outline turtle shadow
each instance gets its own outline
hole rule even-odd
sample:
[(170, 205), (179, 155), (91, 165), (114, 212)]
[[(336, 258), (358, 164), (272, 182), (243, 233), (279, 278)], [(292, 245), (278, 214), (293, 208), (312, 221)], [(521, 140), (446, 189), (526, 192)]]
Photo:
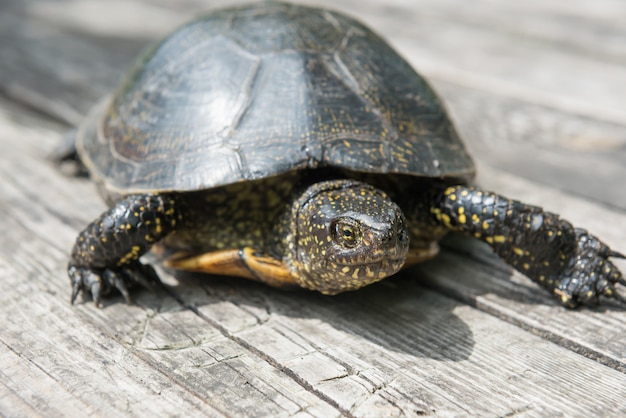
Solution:
[[(282, 329), (286, 328), (314, 346), (323, 346), (334, 340), (339, 347), (347, 334), (367, 341), (388, 351), (437, 360), (457, 362), (468, 359), (471, 354), (475, 343), (472, 330), (454, 311), (464, 305), (417, 285), (415, 281), (402, 276), (391, 278), (357, 291), (333, 296), (326, 296), (315, 292), (299, 289), (289, 290), (277, 289), (243, 279), (212, 276), (182, 272), (173, 272), (178, 284), (166, 288), (181, 303), (204, 316), (213, 318), (212, 309), (221, 309), (224, 303), (231, 305), (229, 312), (240, 310), (243, 316), (253, 315), (257, 318), (256, 323), (237, 329), (239, 321), (207, 319), (229, 334), (236, 334), (255, 326), (268, 326)], [(356, 342), (351, 337), (346, 349)]]

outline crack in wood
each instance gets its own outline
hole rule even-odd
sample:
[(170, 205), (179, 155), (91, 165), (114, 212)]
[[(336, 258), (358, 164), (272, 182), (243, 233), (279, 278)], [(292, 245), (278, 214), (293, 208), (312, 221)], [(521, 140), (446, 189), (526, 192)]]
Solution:
[(288, 377), (305, 390), (336, 409), (344, 416), (350, 418), (355, 418), (352, 413), (341, 406), (338, 402), (314, 387), (311, 383), (308, 382), (286, 366), (281, 364), (262, 350), (250, 344), (242, 338), (237, 336), (231, 332), (225, 327), (218, 322), (204, 315), (196, 306), (185, 303), (181, 296), (175, 293), (172, 289), (166, 288), (167, 293), (185, 307), (194, 313), (212, 326), (219, 330), (222, 335), (228, 339), (236, 343), (248, 351), (258, 356), (273, 367), (282, 372)]

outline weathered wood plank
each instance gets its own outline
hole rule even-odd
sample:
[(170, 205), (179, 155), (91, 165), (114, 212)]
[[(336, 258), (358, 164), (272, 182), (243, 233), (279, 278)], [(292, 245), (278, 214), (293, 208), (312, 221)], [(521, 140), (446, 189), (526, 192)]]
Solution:
[[(536, 413), (577, 413), (566, 405), (581, 402), (579, 411), (602, 408), (583, 393), (587, 390), (612, 391), (611, 385), (606, 386), (604, 379), (615, 376), (620, 386), (626, 377), (607, 368), (598, 371), (598, 376), (586, 369), (594, 361), (569, 358), (570, 353), (546, 341), (505, 325), (500, 321), (444, 299), (415, 285), (413, 281), (400, 278), (354, 293), (331, 298), (315, 295), (278, 292), (257, 302), (259, 286), (241, 285), (235, 294), (226, 281), (205, 285), (211, 296), (207, 301), (203, 294), (183, 294), (204, 316), (226, 328), (231, 333), (307, 380), (319, 384), (319, 389), (330, 396), (344, 396), (337, 399), (341, 406), (359, 412), (361, 404), (373, 404), (372, 394), (391, 400), (404, 411), (478, 415), (489, 414), (501, 416), (531, 404)], [(255, 311), (261, 317), (259, 325), (241, 330), (238, 309)], [(558, 392), (557, 401), (544, 397), (546, 393)], [(568, 371), (569, 375), (553, 376), (555, 370)], [(625, 408), (620, 399), (611, 411)], [(608, 394), (610, 400), (620, 394)], [(589, 385), (578, 383), (588, 381)]]
[(116, 39), (98, 38), (87, 33), (75, 34), (66, 29), (62, 30), (49, 24), (28, 19), (27, 11), (33, 2), (10, 2), (15, 8), (17, 3), (26, 9), (21, 12), (11, 9), (0, 12), (0, 72), (3, 81), (1, 88), (5, 94), (68, 123), (78, 124), (87, 110), (103, 93), (119, 82), (123, 69), (128, 67), (133, 58), (147, 43), (147, 39)]
[(467, 88), (444, 82), (434, 82), (435, 86), (442, 96), (455, 121), (461, 135), (476, 159), (504, 171), (544, 184), (598, 201), (610, 206), (626, 209), (626, 193), (615, 187), (615, 179), (626, 178), (626, 128), (622, 125), (601, 121), (588, 117), (572, 114), (562, 110), (534, 104), (515, 98), (500, 96), (471, 88)]
[[(60, 416), (64, 414), (77, 416), (85, 413), (88, 409), (87, 404), (82, 404), (65, 391), (58, 390), (56, 383), (46, 372), (39, 367), (12, 350), (10, 346), (4, 345), (0, 351), (0, 363), (3, 367), (0, 371), (0, 384), (2, 388), (0, 392), (0, 413), (5, 414), (10, 411), (12, 416), (19, 417), (52, 416)], [(3, 272), (2, 277), (6, 277)]]
[[(357, 12), (389, 38), (424, 72), (432, 78), (440, 77), (451, 82), (464, 83), (467, 79), (474, 88), (490, 90), (489, 85), (500, 80), (501, 86), (522, 87), (526, 90), (523, 96), (551, 106), (566, 101), (592, 115), (623, 123), (625, 118), (623, 97), (620, 93), (626, 73), (623, 68), (626, 57), (622, 40), (626, 39), (626, 29), (618, 24), (620, 17), (626, 17), (626, 7), (615, 2), (579, 2), (575, 7), (559, 7), (556, 1), (531, 4), (483, 1), (473, 2), (470, 11), (462, 0), (438, 1), (430, 0), (415, 2), (400, 0), (391, 4), (386, 2), (370, 3), (368, 7), (359, 8)], [(611, 15), (613, 20), (608, 24), (606, 18)], [(572, 34), (571, 27), (576, 27), (576, 35)], [(514, 94), (521, 97), (519, 88)]]
[[(536, 93), (537, 101), (551, 90), (587, 106), (601, 106), (603, 110), (592, 115), (602, 119), (624, 108), (619, 89), (626, 74), (621, 66), (610, 66), (626, 61), (622, 39), (626, 39), (626, 32), (622, 25), (609, 24), (608, 19), (626, 15), (626, 8), (612, 1), (593, 2), (593, 6), (580, 2), (574, 7), (556, 7), (559, 2), (516, 5), (483, 1), (475, 2), (469, 11), (461, 1), (428, 1), (360, 2), (343, 0), (319, 3), (359, 16), (388, 38), (429, 76), (459, 83), (466, 82), (459, 76), (464, 70), (472, 87), (490, 90), (489, 86), (480, 86), (481, 80), (488, 84), (500, 80), (519, 85)], [(208, 9), (204, 3), (188, 2), (175, 5), (169, 1), (157, 2), (158, 6), (143, 2), (108, 2), (72, 1), (62, 5), (34, 0), (8, 3), (4, 33), (17, 32), (11, 23), (17, 17), (27, 21), (36, 21), (45, 28), (55, 28), (56, 34), (25, 29), (20, 33), (27, 39), (33, 35), (71, 39), (68, 35), (77, 32), (84, 35), (84, 40), (123, 40), (127, 49), (131, 40), (144, 44), (150, 39), (158, 38), (182, 22)], [(70, 44), (63, 52), (67, 55), (77, 48), (70, 60), (91, 55), (87, 49)], [(211, 8), (240, 3), (244, 1), (223, 1), (212, 4)], [(146, 15), (145, 22), (140, 26), (129, 16)], [(464, 48), (458, 48), (458, 39), (464, 39)], [(446, 68), (456, 71), (447, 75)], [(576, 24), (575, 34), (569, 29)], [(118, 48), (119, 53), (129, 52)], [(621, 124), (626, 119), (619, 116)], [(132, 51), (137, 45), (130, 45)], [(521, 89), (514, 93), (517, 97)]]
[[(86, 413), (132, 415), (154, 414), (216, 415), (220, 413), (239, 415), (291, 416), (299, 413), (317, 416), (335, 416), (341, 413), (359, 416), (432, 414), (502, 416), (521, 411), (530, 416), (599, 414), (609, 415), (626, 412), (626, 375), (482, 312), (417, 286), (415, 280), (399, 277), (358, 292), (331, 298), (308, 292), (283, 292), (243, 280), (179, 278), (163, 275), (181, 306), (162, 292), (136, 292), (137, 305), (125, 306), (117, 296), (105, 310), (96, 310), (91, 303), (70, 307), (67, 301), (69, 288), (63, 267), (78, 224), (88, 220), (103, 207), (89, 182), (62, 177), (53, 166), (41, 162), (59, 136), (22, 112), (17, 115), (3, 106), (0, 141), (5, 151), (0, 169), (3, 180), (1, 228), (12, 231), (1, 251), (0, 307), (10, 319), (0, 339), (9, 350), (0, 359), (20, 355), (26, 376), (31, 363), (51, 378), (32, 390), (10, 385), (11, 392), (18, 396), (17, 411), (26, 409), (31, 392), (61, 390), (77, 408), (86, 403)], [(34, 411), (54, 412), (54, 405), (43, 408), (33, 402)], [(21, 172), (22, 164), (39, 169)], [(13, 402), (8, 403), (6, 413), (11, 416)]]
[[(144, 413), (199, 415), (294, 415), (335, 416), (342, 413), (363, 416), (432, 414), (441, 415), (624, 415), (626, 347), (623, 309), (565, 311), (521, 275), (513, 274), (480, 246), (461, 241), (437, 260), (364, 291), (332, 298), (302, 292), (286, 293), (242, 281), (213, 279), (206, 282), (163, 275), (170, 287), (167, 293), (136, 292), (137, 306), (127, 307), (116, 297), (103, 312), (88, 304), (69, 308), (64, 264), (76, 232), (103, 209), (90, 183), (63, 177), (44, 161), (63, 129), (0, 100), (0, 158), (2, 229), (10, 232), (0, 249), (0, 316), (9, 318), (0, 337), (0, 415), (58, 415), (58, 411), (69, 413), (139, 415)], [(614, 188), (614, 179), (624, 177), (623, 106), (606, 112), (619, 101), (622, 75), (624, 26), (617, 23), (623, 6), (613, 1), (574, 2), (566, 9), (537, 0), (512, 5), (481, 1), (469, 10), (456, 0), (382, 3), (342, 0), (329, 5), (360, 16), (386, 36), (435, 83), (456, 116), (461, 131), (477, 155), (506, 169), (549, 184), (561, 184), (614, 205), (626, 207)], [(74, 124), (94, 100), (111, 89), (142, 46), (207, 5), (193, 1), (107, 2), (26, 0), (3, 3), (0, 15), (0, 89), (15, 100)], [(543, 205), (592, 230), (617, 249), (625, 250), (626, 215), (486, 167), (482, 167), (481, 185)], [(454, 47), (454, 35), (469, 37), (477, 55)], [(604, 78), (587, 84), (582, 78), (590, 68)], [(151, 21), (142, 26), (125, 17), (136, 12)], [(572, 95), (567, 86), (582, 86)], [(595, 39), (614, 39), (596, 46)], [(561, 77), (573, 62), (577, 68)], [(559, 81), (544, 89), (547, 79)], [(528, 74), (518, 69), (533, 64)], [(432, 35), (445, 30), (442, 40)]]
[[(607, 25), (607, 16), (622, 13), (615, 3), (607, 0), (591, 8), (581, 2), (571, 9), (559, 9), (549, 4), (510, 5), (479, 2), (466, 14), (458, 1), (413, 3), (399, 0), (392, 4), (369, 2), (357, 8), (350, 0), (326, 4), (359, 16), (389, 39), (412, 63), (434, 83), (455, 116), (462, 135), (477, 156), (501, 169), (626, 209), (626, 196), (613, 192), (612, 179), (626, 177), (626, 136), (623, 129), (626, 119), (621, 116), (620, 87), (626, 74), (621, 64), (622, 49), (602, 43), (595, 49), (590, 48), (600, 30), (610, 39), (626, 38), (626, 31), (620, 25)], [(11, 96), (72, 123), (77, 123), (88, 107), (99, 97), (112, 89), (139, 50), (151, 40), (167, 32), (184, 20), (205, 10), (206, 5), (190, 2), (175, 6), (166, 1), (152, 4), (120, 2), (112, 4), (80, 1), (70, 2), (63, 7), (52, 3), (31, 0), (9, 4), (13, 7), (0, 16), (0, 88)], [(146, 27), (124, 17), (133, 13), (149, 17)], [(577, 25), (575, 40), (564, 34), (573, 18)], [(576, 48), (580, 39), (587, 39), (586, 46)], [(457, 48), (457, 39), (464, 39), (464, 48)], [(544, 79), (550, 81), (550, 89), (543, 85)], [(594, 176), (588, 175), (588, 168), (594, 168)]]

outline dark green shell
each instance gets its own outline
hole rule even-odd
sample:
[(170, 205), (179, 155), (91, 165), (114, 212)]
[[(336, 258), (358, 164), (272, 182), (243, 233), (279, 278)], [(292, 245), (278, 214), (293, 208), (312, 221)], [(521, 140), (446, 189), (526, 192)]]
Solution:
[(331, 166), (372, 173), (399, 173), (419, 176), (471, 178), (475, 170), (473, 164), (433, 90), (401, 57), (373, 32), (354, 20), (335, 12), (271, 2), (212, 13), (179, 29), (146, 53), (112, 100), (95, 109), (79, 134), (78, 149), (87, 167), (109, 190), (123, 193), (174, 190), (183, 191), (200, 190), (247, 180), (259, 179), (300, 169)]

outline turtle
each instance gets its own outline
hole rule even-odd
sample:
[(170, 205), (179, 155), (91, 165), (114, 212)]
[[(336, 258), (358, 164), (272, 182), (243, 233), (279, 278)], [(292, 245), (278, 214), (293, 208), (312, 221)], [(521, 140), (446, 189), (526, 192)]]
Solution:
[(115, 92), (91, 110), (73, 138), (72, 153), (85, 168), (110, 207), (78, 234), (68, 266), (72, 304), (80, 293), (90, 294), (98, 307), (106, 294), (119, 291), (130, 304), (129, 288), (137, 283), (149, 286), (159, 279), (153, 267), (139, 259), (154, 247), (168, 268), (247, 278), (278, 287), (300, 287), (332, 295), (361, 288), (437, 255), (441, 238), (451, 231), (483, 240), (505, 262), (553, 294), (565, 307), (596, 303), (605, 298), (623, 299), (618, 290), (626, 281), (610, 258), (623, 257), (590, 233), (546, 210), (473, 186), (476, 168), (439, 97), (430, 85), (388, 43), (359, 21), (334, 11), (273, 1), (213, 11), (183, 26), (146, 50)]

